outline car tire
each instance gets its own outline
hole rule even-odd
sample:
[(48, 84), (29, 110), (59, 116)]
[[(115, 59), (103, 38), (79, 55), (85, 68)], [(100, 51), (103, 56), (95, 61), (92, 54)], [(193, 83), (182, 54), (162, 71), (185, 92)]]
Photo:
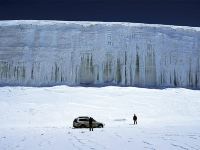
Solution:
[(103, 125), (101, 124), (97, 126), (100, 128), (103, 128)]

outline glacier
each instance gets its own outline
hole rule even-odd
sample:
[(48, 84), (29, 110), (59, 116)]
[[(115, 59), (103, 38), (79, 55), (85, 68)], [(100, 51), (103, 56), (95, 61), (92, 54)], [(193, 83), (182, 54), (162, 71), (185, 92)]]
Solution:
[(8, 85), (37, 86), (68, 85), (73, 86), (86, 85), (97, 86), (112, 85), (127, 86), (150, 87), (175, 87), (200, 88), (200, 27), (186, 27), (167, 25), (132, 23), (108, 22), (66, 21), (11, 20), (9, 21), (0, 21), (0, 86)]

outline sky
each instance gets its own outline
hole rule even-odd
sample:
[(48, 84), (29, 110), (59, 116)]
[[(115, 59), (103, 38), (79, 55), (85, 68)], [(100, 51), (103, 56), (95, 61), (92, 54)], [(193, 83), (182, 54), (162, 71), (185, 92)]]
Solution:
[(139, 23), (162, 24), (176, 25), (189, 26), (195, 26), (200, 27), (200, 0), (0, 0), (0, 20), (54, 20), (77, 21), (98, 21), (121, 22), (135, 22)]

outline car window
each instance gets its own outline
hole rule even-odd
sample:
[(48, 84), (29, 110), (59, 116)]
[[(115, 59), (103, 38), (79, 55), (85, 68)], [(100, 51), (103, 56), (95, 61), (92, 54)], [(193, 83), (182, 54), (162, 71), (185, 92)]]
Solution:
[(79, 119), (79, 121), (90, 121), (87, 119)]

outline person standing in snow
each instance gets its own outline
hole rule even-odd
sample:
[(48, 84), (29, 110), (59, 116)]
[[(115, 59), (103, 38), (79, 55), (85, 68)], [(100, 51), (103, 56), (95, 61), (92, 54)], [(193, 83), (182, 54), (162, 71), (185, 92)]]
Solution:
[(137, 124), (137, 115), (136, 117), (135, 113), (133, 117), (134, 125)]
[(91, 116), (89, 119), (89, 131), (93, 131), (93, 124), (92, 126), (93, 118)]

